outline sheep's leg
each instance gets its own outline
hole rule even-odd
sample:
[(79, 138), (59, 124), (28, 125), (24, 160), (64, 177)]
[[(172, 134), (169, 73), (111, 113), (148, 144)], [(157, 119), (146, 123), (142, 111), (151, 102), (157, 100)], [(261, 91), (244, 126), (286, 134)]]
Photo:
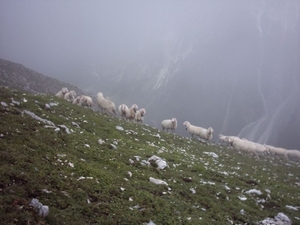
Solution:
[(257, 158), (259, 161), (260, 159), (256, 151), (253, 151), (253, 152)]

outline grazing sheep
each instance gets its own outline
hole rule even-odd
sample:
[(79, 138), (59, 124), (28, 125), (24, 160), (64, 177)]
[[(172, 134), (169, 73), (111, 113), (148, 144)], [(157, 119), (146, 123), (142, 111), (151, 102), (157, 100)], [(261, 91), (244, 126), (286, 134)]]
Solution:
[(298, 150), (287, 150), (285, 155), (287, 160), (291, 160), (290, 159), (300, 162), (300, 151)]
[(258, 143), (253, 142), (251, 143), (254, 143), (255, 147), (255, 149), (254, 149), (256, 153), (262, 155), (266, 155), (268, 154), (268, 150), (265, 146)]
[(135, 114), (138, 108), (137, 104), (134, 104), (130, 107), (132, 108), (128, 108), (125, 104), (121, 104), (118, 109), (120, 114), (121, 118), (129, 120), (133, 120), (135, 118)]
[(225, 142), (226, 144), (227, 142), (227, 147), (229, 143), (230, 145), (229, 138), (239, 138), (235, 136), (227, 136), (220, 134), (217, 136), (219, 137), (218, 142), (221, 142), (221, 144)]
[(265, 145), (265, 146), (268, 150), (273, 156), (286, 157), (287, 150), (283, 148), (276, 147), (268, 145)]
[(72, 104), (76, 104), (79, 105), (81, 97), (82, 96), (78, 96), (75, 98), (74, 99), (72, 102)]
[(72, 90), (68, 92), (64, 95), (64, 99), (65, 99), (72, 102), (75, 98), (76, 96), (76, 92), (73, 90)]
[(116, 116), (116, 109), (115, 104), (111, 101), (107, 99), (104, 98), (102, 92), (98, 92), (97, 97), (97, 103), (99, 107), (100, 108), (102, 113), (105, 113), (109, 115), (113, 115)]
[(61, 98), (63, 99), (66, 93), (68, 93), (68, 89), (65, 87), (63, 87), (59, 92), (55, 94), (56, 97)]
[(186, 127), (186, 129), (191, 135), (193, 139), (193, 137), (194, 135), (199, 136), (201, 138), (206, 140), (210, 142), (213, 136), (213, 128), (210, 127), (207, 129), (201, 127), (195, 126), (190, 124), (190, 122), (186, 121), (182, 124)]
[[(231, 145), (230, 138), (233, 139), (238, 138), (239, 140), (239, 137), (235, 136), (227, 136), (220, 134), (219, 134), (218, 138), (219, 136), (219, 143), (221, 140), (221, 145), (223, 142), (227, 143), (227, 147), (229, 143), (230, 146)], [(245, 140), (247, 139), (242, 138)]]
[(72, 102), (72, 104), (75, 104), (80, 106), (85, 107), (91, 108), (93, 103), (93, 101), (91, 97), (83, 95), (79, 96), (77, 96)]
[(228, 143), (228, 139), (227, 136), (225, 136), (221, 134), (219, 134), (218, 137), (218, 142), (221, 142), (221, 144), (224, 142)]
[(81, 95), (78, 105), (83, 106), (81, 107), (86, 107), (91, 108), (93, 103), (93, 101), (91, 97), (85, 95)]
[(135, 122), (137, 123), (141, 122), (139, 123), (143, 123), (143, 118), (146, 113), (146, 110), (144, 108), (140, 108), (142, 109), (136, 111), (135, 116)]
[(175, 129), (177, 128), (177, 120), (176, 118), (172, 118), (172, 119), (163, 120), (161, 124), (162, 126), (162, 130), (163, 132), (166, 128), (167, 132), (169, 129), (173, 132), (175, 133)]
[(118, 108), (119, 113), (121, 117), (121, 118), (126, 119), (126, 111), (128, 108), (125, 104), (121, 104)]
[(126, 119), (130, 120), (134, 120), (135, 116), (135, 114), (138, 108), (137, 104), (133, 104), (132, 107), (127, 110), (126, 111)]
[(243, 151), (246, 152), (251, 153), (257, 157), (259, 159), (258, 155), (257, 155), (255, 143), (245, 140), (243, 140), (239, 138), (229, 138), (229, 141), (235, 150), (239, 151)]

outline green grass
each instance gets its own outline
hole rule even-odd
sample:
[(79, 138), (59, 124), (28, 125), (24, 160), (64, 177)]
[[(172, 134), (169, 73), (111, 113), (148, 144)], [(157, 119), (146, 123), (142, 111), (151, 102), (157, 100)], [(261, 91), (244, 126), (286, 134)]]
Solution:
[[(12, 98), (22, 104), (6, 107), (0, 106), (0, 134), (4, 134), (0, 139), (0, 214), (1, 224), (142, 224), (151, 220), (157, 224), (232, 224), (253, 224), (269, 216), (273, 217), (282, 211), (296, 224), (300, 222), (296, 218), (300, 213), (285, 206), (300, 206), (299, 177), (299, 164), (269, 157), (263, 158), (259, 161), (221, 146), (203, 144), (196, 140), (166, 133), (145, 125), (139, 125), (100, 114), (89, 109), (80, 107), (48, 95), (34, 95), (26, 94), (0, 87), (0, 101), (9, 104)], [(45, 124), (21, 112), (26, 109), (40, 117), (51, 121), (57, 125), (65, 125), (73, 132), (69, 135), (63, 131), (55, 132), (53, 128), (45, 128)], [(29, 205), (32, 198), (38, 198), (41, 203), (50, 207), (50, 214), (45, 218), (40, 218)], [(163, 170), (158, 170), (155, 165), (145, 166), (139, 162), (147, 159), (153, 155), (161, 156), (170, 166)], [(157, 185), (150, 182), (149, 177), (161, 179), (167, 182), (168, 186)], [(45, 103), (57, 102), (59, 106), (54, 106), (49, 110), (45, 110)], [(244, 193), (252, 188), (262, 191), (261, 195)], [(220, 157), (214, 158), (204, 152), (214, 152)], [(241, 201), (238, 196), (245, 196), (247, 200)], [(117, 130), (116, 126), (124, 127), (124, 131)], [(110, 145), (117, 142), (117, 150)], [(105, 140), (104, 144), (98, 144), (99, 139)], [(80, 127), (73, 126), (71, 122), (76, 122)], [(140, 161), (136, 160), (135, 156), (140, 156)], [(128, 159), (135, 160), (132, 165)], [(244, 214), (240, 212), (243, 208)], [(131, 178), (128, 172), (132, 173)]]

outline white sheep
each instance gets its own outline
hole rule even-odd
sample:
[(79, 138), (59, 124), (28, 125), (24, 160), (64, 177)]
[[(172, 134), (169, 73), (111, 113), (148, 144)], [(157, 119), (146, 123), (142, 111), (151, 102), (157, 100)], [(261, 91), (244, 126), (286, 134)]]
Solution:
[(221, 134), (219, 134), (218, 137), (218, 142), (221, 142), (221, 144), (224, 142), (228, 143), (228, 139), (227, 136), (225, 136)]
[(80, 95), (82, 96), (77, 96), (72, 102), (72, 104), (75, 104), (83, 107), (87, 106), (85, 107), (91, 108), (93, 103), (93, 101), (91, 97), (84, 95)]
[(199, 136), (199, 137), (208, 141), (212, 141), (211, 140), (213, 136), (213, 128), (210, 127), (207, 129), (201, 127), (195, 126), (190, 124), (190, 122), (186, 121), (182, 124), (186, 127), (186, 129), (191, 135), (193, 139), (193, 137), (194, 135)]
[(59, 92), (55, 94), (56, 97), (61, 98), (63, 99), (65, 95), (65, 94), (69, 92), (67, 88), (65, 87), (63, 87)]
[(144, 108), (140, 108), (142, 109), (136, 111), (135, 116), (135, 122), (137, 123), (141, 122), (139, 123), (143, 123), (143, 118), (146, 113), (146, 110)]
[(72, 104), (74, 104), (79, 105), (81, 97), (82, 96), (77, 96), (77, 97), (73, 99)]
[(221, 144), (225, 142), (225, 143), (230, 144), (229, 142), (229, 138), (239, 138), (235, 136), (227, 136), (220, 134), (218, 135), (218, 139), (219, 137), (218, 142), (221, 142)]
[(162, 130), (163, 132), (166, 128), (167, 131), (170, 130), (175, 133), (175, 129), (177, 128), (177, 119), (175, 118), (171, 118), (173, 119), (167, 119), (162, 121), (161, 126), (162, 124)]
[[(231, 144), (229, 140), (231, 139), (229, 138), (233, 139), (238, 138), (239, 140), (239, 137), (235, 136), (227, 136), (220, 134), (218, 135), (219, 139), (219, 143), (221, 140), (221, 145), (223, 142), (227, 143), (227, 147), (229, 143), (230, 146)], [(247, 139), (242, 138), (245, 140)]]
[(235, 150), (239, 151), (243, 151), (246, 152), (251, 153), (257, 157), (259, 159), (258, 155), (257, 155), (255, 143), (245, 140), (243, 140), (239, 138), (229, 138), (229, 141)]
[(121, 118), (126, 119), (126, 109), (128, 109), (128, 108), (125, 104), (121, 104), (118, 108), (119, 113), (121, 117)]
[(72, 102), (75, 98), (76, 96), (76, 92), (73, 90), (72, 90), (68, 92), (64, 95), (64, 99), (65, 99)]
[(137, 104), (133, 104), (127, 111), (126, 109), (126, 119), (130, 120), (134, 120), (135, 116), (135, 114), (138, 108)]
[(125, 104), (121, 104), (118, 109), (120, 114), (121, 118), (129, 120), (133, 120), (135, 118), (135, 114), (138, 108), (137, 104), (134, 104), (130, 107), (132, 108), (128, 108)]
[(286, 157), (287, 149), (276, 147), (269, 145), (264, 145), (273, 156)]
[(99, 107), (100, 108), (102, 113), (105, 113), (109, 115), (113, 115), (116, 116), (116, 109), (115, 104), (111, 101), (107, 99), (104, 98), (102, 92), (98, 92), (97, 97), (97, 103)]
[(294, 160), (300, 162), (300, 151), (298, 150), (287, 150), (285, 155), (287, 160), (293, 159)]
[(80, 97), (78, 105), (83, 106), (81, 107), (86, 107), (91, 108), (93, 104), (93, 101), (91, 97), (85, 95), (81, 95), (81, 97)]
[(254, 143), (255, 147), (255, 149), (254, 149), (256, 153), (262, 155), (266, 155), (268, 154), (268, 150), (265, 146), (258, 143), (253, 142), (251, 143)]

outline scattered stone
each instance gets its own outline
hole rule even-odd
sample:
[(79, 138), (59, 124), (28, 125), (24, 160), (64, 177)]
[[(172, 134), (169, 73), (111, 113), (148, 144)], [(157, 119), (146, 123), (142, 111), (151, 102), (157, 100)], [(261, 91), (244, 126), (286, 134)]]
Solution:
[(213, 157), (214, 158), (218, 158), (219, 157), (216, 153), (212, 152), (203, 152), (203, 153)]
[(43, 119), (40, 117), (34, 114), (34, 113), (27, 110), (23, 110), (22, 113), (24, 113), (32, 117), (32, 118), (47, 124), (51, 126), (55, 126), (56, 125), (52, 122), (48, 120), (44, 119)]
[(159, 157), (155, 155), (151, 156), (148, 160), (148, 162), (154, 161), (157, 165), (158, 167), (156, 168), (160, 169), (163, 169), (167, 167), (168, 167), (168, 165), (166, 161)]
[(117, 149), (117, 146), (113, 144), (109, 144), (111, 145), (113, 149)]
[(68, 128), (64, 125), (59, 125), (57, 126), (61, 128), (68, 134), (70, 134), (71, 133)]
[(79, 128), (80, 127), (77, 123), (73, 122), (71, 122), (72, 125), (78, 127)]
[(155, 225), (155, 223), (151, 220), (147, 223), (143, 223), (143, 225)]
[(122, 131), (124, 130), (124, 128), (120, 126), (116, 126), (116, 129)]
[(260, 221), (259, 220), (258, 225), (291, 225), (292, 223), (290, 219), (284, 214), (282, 213), (278, 213), (274, 218), (270, 218), (270, 217), (267, 218), (262, 221)]
[(253, 189), (250, 190), (245, 192), (245, 193), (250, 194), (255, 194), (260, 195), (263, 193), (259, 190)]
[(1, 102), (1, 105), (4, 107), (8, 107), (8, 104), (4, 102)]
[(300, 208), (300, 207), (293, 207), (295, 206), (286, 205), (286, 208), (292, 209), (293, 210), (298, 211), (298, 208)]
[(101, 139), (100, 140), (99, 138), (98, 143), (101, 144), (105, 143), (105, 141)]
[(246, 199), (248, 198), (243, 195), (237, 197), (242, 201), (248, 200)]
[(57, 101), (56, 103), (49, 103), (49, 106), (52, 106), (50, 107), (54, 106), (58, 106), (58, 105)]
[(14, 105), (20, 105), (20, 102), (16, 101), (12, 98), (11, 97), (12, 102), (10, 102)]
[(33, 198), (30, 203), (29, 205), (33, 207), (36, 212), (38, 212), (38, 215), (44, 218), (49, 214), (49, 207), (47, 205), (43, 205), (38, 199), (34, 198)]
[(150, 164), (151, 163), (145, 160), (142, 160), (141, 163), (141, 165), (145, 166), (149, 166)]
[(45, 110), (50, 110), (51, 108), (49, 104), (45, 104)]
[(149, 181), (158, 185), (164, 185), (168, 186), (167, 182), (166, 182), (162, 180), (151, 177), (150, 176)]

